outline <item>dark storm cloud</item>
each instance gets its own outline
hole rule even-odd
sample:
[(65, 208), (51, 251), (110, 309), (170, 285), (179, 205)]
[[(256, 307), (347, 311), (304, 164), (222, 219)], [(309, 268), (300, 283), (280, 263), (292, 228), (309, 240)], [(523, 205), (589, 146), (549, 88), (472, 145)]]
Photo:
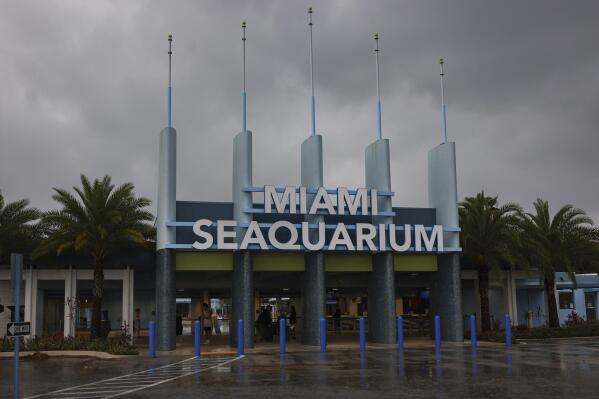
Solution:
[(297, 184), (299, 180), (299, 146), (309, 131), (306, 7), (315, 6), (315, 53), (318, 131), (324, 136), (325, 182), (328, 186), (362, 186), (364, 181), (364, 147), (375, 138), (374, 31), (381, 34), (383, 134), (391, 139), (393, 186), (397, 205), (426, 206), (426, 152), (440, 141), (438, 57), (446, 57), (449, 138), (457, 142), (460, 196), (470, 195), (481, 189), (527, 207), (538, 196), (548, 199), (553, 207), (571, 202), (599, 218), (598, 144), (599, 58), (596, 43), (599, 33), (599, 5), (593, 1), (469, 1), (279, 1), (263, 2), (37, 1), (3, 2), (0, 17), (0, 75), (4, 81), (0, 99), (0, 188), (9, 199), (26, 197), (42, 209), (53, 207), (50, 187), (69, 187), (77, 183), (79, 172), (94, 177), (111, 174), (116, 182), (133, 181), (141, 194), (155, 199), (158, 134), (166, 122), (166, 34), (174, 34), (174, 124), (178, 131), (178, 199), (230, 200), (231, 139), (240, 129), (240, 21), (248, 21), (248, 127), (254, 131), (254, 184)]

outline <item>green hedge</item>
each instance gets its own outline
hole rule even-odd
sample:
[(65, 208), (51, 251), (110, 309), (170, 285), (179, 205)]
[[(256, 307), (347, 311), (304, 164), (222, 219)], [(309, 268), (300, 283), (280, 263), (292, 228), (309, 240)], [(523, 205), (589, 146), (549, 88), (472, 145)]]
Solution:
[[(135, 346), (131, 344), (130, 337), (124, 335), (116, 338), (100, 339), (96, 339), (92, 340), (88, 337), (71, 337), (65, 338), (61, 336), (41, 336), (28, 339), (21, 339), (21, 350), (34, 352), (43, 351), (65, 350), (80, 351), (94, 351), (105, 352), (117, 355), (134, 355), (138, 354)], [(0, 341), (0, 351), (4, 352), (13, 351), (13, 338), (2, 338)]]
[[(578, 324), (573, 326), (552, 328), (547, 327), (529, 328), (521, 328), (517, 327), (512, 329), (512, 339), (514, 343), (516, 340), (535, 339), (547, 339), (554, 338), (577, 337), (599, 336), (599, 322), (588, 322), (590, 323)], [(505, 342), (505, 330), (494, 330), (481, 333), (478, 338), (480, 341), (500, 342)], [(468, 334), (465, 338), (469, 338)]]
[(512, 332), (516, 339), (542, 339), (551, 338), (574, 337), (578, 337), (599, 336), (599, 323), (594, 322), (592, 323), (587, 323), (579, 325), (567, 327), (560, 327), (554, 328), (544, 327), (528, 329), (516, 329)]

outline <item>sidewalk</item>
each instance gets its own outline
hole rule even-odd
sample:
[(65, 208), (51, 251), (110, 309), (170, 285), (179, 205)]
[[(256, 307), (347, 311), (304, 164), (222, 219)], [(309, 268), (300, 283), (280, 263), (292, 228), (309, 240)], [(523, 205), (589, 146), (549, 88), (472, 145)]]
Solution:
[[(359, 350), (359, 339), (357, 334), (353, 335), (348, 334), (341, 336), (328, 336), (327, 351), (338, 351)], [(216, 335), (211, 338), (210, 344), (205, 344), (202, 340), (201, 349), (202, 354), (223, 353), (236, 353), (238, 347), (229, 345), (229, 335)], [(272, 342), (256, 341), (254, 348), (245, 348), (245, 354), (270, 354), (279, 352), (279, 337), (275, 336)], [(177, 356), (193, 356), (194, 351), (193, 342), (193, 336), (189, 335), (186, 335), (177, 337), (177, 341), (176, 350), (167, 353)], [(404, 348), (409, 349), (434, 349), (434, 341), (426, 337), (411, 337), (405, 339)], [(286, 353), (313, 352), (320, 352), (319, 346), (313, 346), (303, 345), (299, 339), (292, 339), (287, 342), (286, 347)], [(378, 344), (365, 342), (367, 350), (376, 350), (396, 348), (398, 344)], [(450, 342), (443, 342), (441, 347), (470, 347), (470, 341), (466, 340), (458, 343)], [(147, 342), (138, 342), (136, 344), (141, 355), (147, 352)], [(487, 346), (491, 347), (503, 345), (496, 343), (480, 341), (478, 343), (479, 347)]]

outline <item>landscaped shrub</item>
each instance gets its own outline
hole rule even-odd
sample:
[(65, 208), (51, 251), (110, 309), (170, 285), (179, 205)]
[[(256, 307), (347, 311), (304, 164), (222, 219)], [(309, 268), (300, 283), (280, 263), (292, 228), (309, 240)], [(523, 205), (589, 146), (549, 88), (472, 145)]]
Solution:
[[(132, 345), (130, 337), (126, 335), (122, 335), (112, 338), (91, 340), (87, 337), (69, 337), (65, 338), (60, 335), (54, 335), (50, 336), (40, 336), (24, 340), (20, 347), (22, 351), (31, 351), (35, 352), (42, 351), (67, 350), (76, 351), (94, 351), (105, 352), (117, 355), (134, 355), (138, 353), (134, 345)], [(0, 351), (13, 351), (13, 338), (4, 338), (0, 340)]]
[(581, 325), (586, 324), (586, 320), (584, 318), (580, 317), (576, 311), (572, 311), (568, 316), (566, 321), (564, 322), (567, 328), (568, 327), (578, 326)]
[[(571, 323), (569, 326), (552, 328), (547, 327), (527, 328), (520, 326), (512, 329), (512, 339), (514, 343), (516, 340), (531, 339), (543, 339), (554, 338), (577, 337), (599, 336), (599, 322), (585, 322), (581, 323), (577, 320), (575, 323)], [(494, 330), (481, 333), (477, 339), (484, 341), (497, 342), (505, 342), (505, 330)], [(465, 338), (469, 338), (468, 334)]]
[(534, 339), (553, 338), (576, 337), (599, 336), (599, 323), (595, 322), (587, 322), (587, 323), (575, 325), (570, 327), (558, 327), (554, 328), (544, 327), (513, 331), (517, 339)]

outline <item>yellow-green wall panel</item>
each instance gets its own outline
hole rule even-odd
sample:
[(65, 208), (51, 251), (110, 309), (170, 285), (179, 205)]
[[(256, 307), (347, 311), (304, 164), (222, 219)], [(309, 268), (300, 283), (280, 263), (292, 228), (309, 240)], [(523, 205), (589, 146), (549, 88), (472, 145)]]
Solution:
[(395, 255), (395, 271), (406, 272), (430, 272), (437, 271), (437, 255)]
[(176, 252), (176, 271), (232, 271), (233, 259), (233, 252), (216, 252), (208, 251), (206, 252)]
[(253, 253), (253, 267), (254, 271), (304, 271), (304, 254), (295, 252), (281, 253), (275, 252), (277, 253)]
[[(229, 252), (176, 252), (176, 270), (181, 271), (232, 271), (233, 259), (233, 253)], [(280, 252), (272, 253), (253, 253), (253, 260), (254, 271), (304, 271), (304, 254), (296, 252)], [(372, 256), (368, 254), (325, 254), (325, 272), (367, 272), (372, 270)], [(427, 272), (437, 271), (437, 257), (433, 255), (395, 255), (395, 271), (406, 272)]]
[(367, 272), (372, 270), (372, 264), (371, 255), (356, 255), (334, 254), (325, 254), (325, 272)]

